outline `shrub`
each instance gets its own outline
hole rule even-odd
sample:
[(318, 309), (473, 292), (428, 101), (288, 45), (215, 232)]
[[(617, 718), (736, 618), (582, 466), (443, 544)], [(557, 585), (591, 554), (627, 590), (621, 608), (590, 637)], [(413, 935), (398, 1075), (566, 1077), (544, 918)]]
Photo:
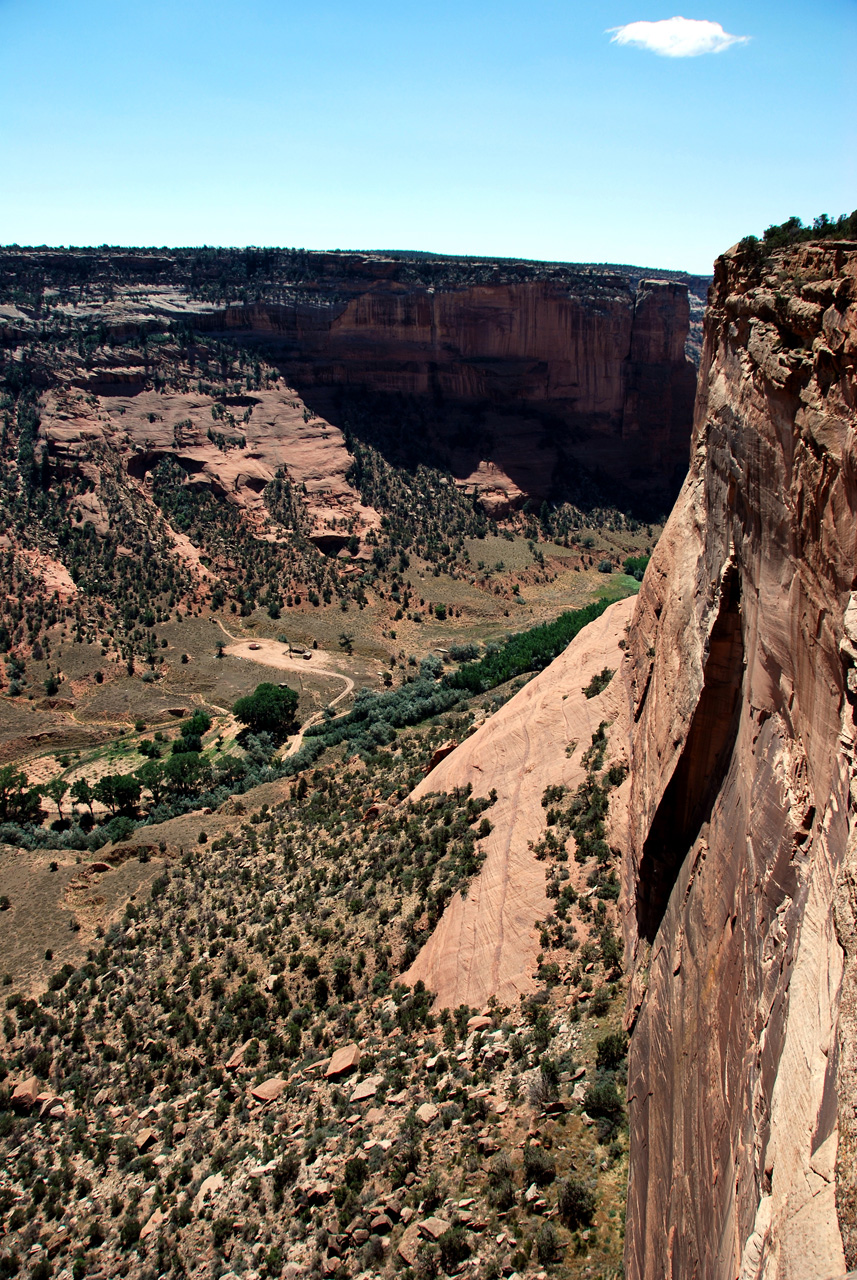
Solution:
[(137, 1217), (133, 1213), (129, 1211), (123, 1220), (120, 1231), (120, 1242), (123, 1248), (128, 1249), (138, 1242), (142, 1225)]
[(627, 1054), (628, 1050), (628, 1038), (626, 1032), (619, 1032), (606, 1035), (597, 1042), (596, 1049), (596, 1059), (597, 1067), (601, 1069), (614, 1070), (618, 1067)]
[(366, 1161), (358, 1157), (351, 1157), (346, 1161), (343, 1174), (345, 1185), (356, 1192), (362, 1188), (367, 1176), (367, 1168)]
[(589, 1012), (592, 1017), (601, 1017), (605, 1015), (609, 1008), (609, 994), (607, 990), (604, 986), (599, 986), (594, 993), (589, 1005)]
[(528, 1144), (524, 1150), (524, 1171), (525, 1181), (529, 1184), (534, 1183), (539, 1186), (545, 1185), (553, 1180), (556, 1173), (555, 1162), (552, 1156), (541, 1147)]
[(587, 699), (591, 699), (604, 691), (611, 681), (615, 673), (613, 669), (605, 667), (600, 673), (594, 676), (590, 682), (582, 691)]
[(438, 1242), (441, 1264), (444, 1271), (449, 1274), (456, 1270), (470, 1254), (470, 1248), (467, 1235), (464, 1229), (458, 1225), (453, 1225), (439, 1237)]
[(215, 1220), (212, 1225), (212, 1239), (214, 1248), (220, 1251), (233, 1232), (234, 1226), (232, 1219), (223, 1217)]
[(296, 1181), (300, 1168), (300, 1161), (294, 1151), (289, 1151), (282, 1157), (273, 1172), (273, 1185), (276, 1190), (282, 1191), (285, 1187), (290, 1186)]
[(611, 561), (607, 559), (602, 559), (598, 565), (598, 572), (605, 574), (612, 574), (613, 570), (613, 566)]
[(589, 1087), (584, 1096), (583, 1105), (586, 1112), (598, 1121), (598, 1134), (600, 1142), (606, 1142), (614, 1138), (623, 1123), (624, 1109), (622, 1100), (612, 1079), (601, 1079)]
[(592, 1190), (579, 1178), (572, 1176), (558, 1184), (558, 1210), (561, 1219), (571, 1230), (584, 1225), (591, 1220), (596, 1208), (596, 1198)]
[(556, 1261), (559, 1254), (559, 1240), (555, 1229), (550, 1222), (544, 1222), (539, 1229), (535, 1237), (535, 1245), (539, 1262), (543, 1265), (548, 1265)]

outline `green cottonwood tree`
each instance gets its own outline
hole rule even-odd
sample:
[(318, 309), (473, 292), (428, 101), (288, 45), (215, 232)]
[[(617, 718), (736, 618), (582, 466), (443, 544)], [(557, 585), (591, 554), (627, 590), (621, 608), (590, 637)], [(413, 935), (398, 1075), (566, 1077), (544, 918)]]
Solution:
[(290, 688), (266, 682), (258, 685), (253, 694), (237, 700), (233, 707), (234, 716), (255, 733), (266, 732), (275, 733), (282, 732), (293, 724), (298, 702), (298, 694)]

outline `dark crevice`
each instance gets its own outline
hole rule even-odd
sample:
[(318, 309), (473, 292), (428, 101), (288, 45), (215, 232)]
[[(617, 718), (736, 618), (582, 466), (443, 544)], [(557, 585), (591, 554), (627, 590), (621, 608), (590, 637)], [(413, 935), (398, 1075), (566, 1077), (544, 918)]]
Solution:
[(636, 905), (638, 933), (652, 943), (658, 930), (683, 863), (709, 816), (727, 770), (737, 735), (744, 658), (740, 606), (740, 577), (733, 565), (723, 579), (719, 611), (710, 639), (702, 689), (682, 753), (662, 798), (645, 843), (639, 871)]

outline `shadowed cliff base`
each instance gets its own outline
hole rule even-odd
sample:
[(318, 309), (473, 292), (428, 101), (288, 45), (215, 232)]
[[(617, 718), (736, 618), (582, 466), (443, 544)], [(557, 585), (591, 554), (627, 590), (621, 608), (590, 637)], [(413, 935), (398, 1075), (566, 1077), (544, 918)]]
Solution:
[(729, 565), (721, 585), (719, 610), (711, 633), (704, 670), (703, 687), (679, 761), (655, 815), (644, 846), (638, 874), (639, 884), (636, 900), (638, 936), (652, 943), (661, 923), (682, 864), (709, 817), (725, 776), (737, 738), (744, 653), (741, 631), (740, 580), (734, 565)]
[(583, 513), (611, 507), (638, 521), (663, 524), (685, 476), (686, 459), (675, 463), (672, 474), (647, 484), (642, 465), (640, 484), (617, 480), (612, 460), (622, 445), (611, 440), (608, 424), (592, 419), (589, 426), (604, 433), (604, 441), (597, 444), (582, 426), (572, 430), (558, 412), (538, 404), (512, 406), (487, 400), (471, 403), (374, 390), (366, 386), (328, 388), (304, 385), (300, 389), (303, 400), (314, 412), (342, 430), (350, 449), (355, 441), (373, 447), (391, 465), (413, 474), (422, 465), (449, 474), (459, 488), (473, 495), (474, 501), (497, 519), (515, 511), (538, 510), (544, 502), (552, 509), (567, 502)]

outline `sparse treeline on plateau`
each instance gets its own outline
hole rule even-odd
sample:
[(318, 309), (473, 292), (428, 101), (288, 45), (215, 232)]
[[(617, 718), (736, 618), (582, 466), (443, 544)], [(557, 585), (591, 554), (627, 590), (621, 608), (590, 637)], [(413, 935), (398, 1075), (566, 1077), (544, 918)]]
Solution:
[(805, 225), (799, 217), (792, 216), (780, 224), (772, 224), (764, 232), (761, 240), (753, 235), (746, 236), (740, 243), (743, 250), (755, 250), (765, 253), (801, 242), (823, 239), (857, 240), (857, 209), (850, 214), (832, 218), (826, 214), (820, 215), (814, 219), (811, 225)]

